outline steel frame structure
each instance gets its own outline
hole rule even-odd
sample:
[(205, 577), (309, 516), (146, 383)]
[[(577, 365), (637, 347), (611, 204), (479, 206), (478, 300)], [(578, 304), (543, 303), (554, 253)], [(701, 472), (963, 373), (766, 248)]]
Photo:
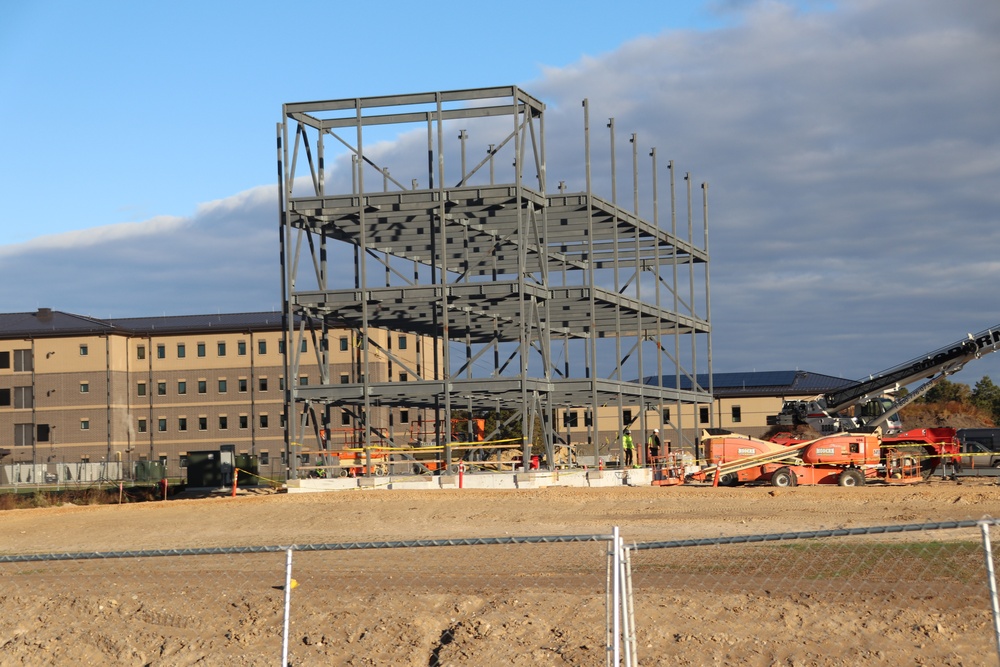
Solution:
[[(598, 454), (598, 406), (657, 406), (676, 405), (678, 442), (682, 442), (681, 405), (711, 403), (711, 388), (697, 386), (697, 361), (703, 349), (711, 378), (708, 260), (707, 186), (703, 185), (704, 245), (696, 247), (688, 174), (688, 240), (678, 238), (673, 170), (670, 163), (671, 225), (667, 230), (656, 223), (656, 155), (653, 149), (654, 222), (639, 217), (638, 193), (632, 213), (592, 193), (588, 102), (584, 102), (586, 189), (579, 193), (547, 193), (543, 104), (516, 86), (284, 104), (277, 129), (283, 308), (286, 321), (286, 415), (288, 445), (317, 441), (333, 410), (348, 410), (369, 452), (375, 425), (372, 410), (400, 408), (433, 411), (435, 425), (450, 425), (455, 411), (507, 410), (507, 421), (521, 420), (523, 461), (529, 461), (533, 436), (540, 436), (550, 466), (561, 443), (555, 418), (558, 410), (583, 407), (593, 454)], [(420, 368), (409, 368), (390, 348), (378, 351), (408, 370), (409, 382), (373, 382), (370, 369), (372, 345), (362, 345), (357, 383), (333, 384), (329, 371), (330, 330), (347, 326), (363, 341), (369, 329), (413, 333), (435, 341)], [(322, 376), (319, 385), (298, 386), (299, 340), (311, 338)], [(328, 153), (350, 165), (350, 192), (328, 193)], [(340, 263), (329, 261), (335, 246), (354, 250), (353, 285), (334, 284)], [(471, 128), (485, 138), (486, 156), (470, 168), (466, 157)], [(397, 132), (392, 151), (368, 137), (387, 128)], [(446, 446), (445, 461), (450, 461), (451, 426), (439, 426), (433, 440)], [(289, 477), (298, 477), (295, 450), (288, 449)], [(665, 366), (676, 376), (676, 383), (663, 382)], [(614, 180), (614, 132), (612, 120), (612, 176)], [(633, 173), (638, 177), (633, 136)], [(400, 171), (417, 177), (400, 180)]]

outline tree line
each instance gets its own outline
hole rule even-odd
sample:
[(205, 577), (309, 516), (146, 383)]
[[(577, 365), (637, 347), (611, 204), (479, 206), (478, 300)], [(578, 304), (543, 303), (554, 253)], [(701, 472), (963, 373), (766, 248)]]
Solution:
[(992, 419), (994, 424), (1000, 423), (1000, 387), (994, 384), (988, 376), (984, 376), (971, 388), (967, 384), (952, 382), (945, 378), (914, 403), (933, 404), (952, 404), (980, 411)]

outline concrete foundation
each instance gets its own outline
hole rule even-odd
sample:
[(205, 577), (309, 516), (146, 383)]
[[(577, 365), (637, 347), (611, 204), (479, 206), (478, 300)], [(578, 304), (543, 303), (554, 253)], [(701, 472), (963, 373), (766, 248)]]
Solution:
[(569, 469), (549, 471), (478, 473), (466, 473), (461, 476), (457, 475), (421, 476), (422, 475), (324, 479), (314, 478), (288, 480), (285, 485), (288, 493), (328, 492), (354, 490), (422, 490), (445, 489), (532, 489), (554, 487), (576, 487), (589, 488), (621, 486), (650, 486), (653, 478), (652, 471), (648, 467), (622, 470), (599, 470)]

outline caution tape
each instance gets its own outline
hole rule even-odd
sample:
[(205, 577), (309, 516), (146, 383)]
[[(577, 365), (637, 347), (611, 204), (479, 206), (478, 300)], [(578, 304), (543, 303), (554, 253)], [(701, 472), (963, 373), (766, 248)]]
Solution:
[(281, 486), (282, 482), (268, 478), (262, 476), (247, 470), (235, 468), (236, 473), (244, 473), (253, 477), (264, 480), (273, 484), (277, 486)]

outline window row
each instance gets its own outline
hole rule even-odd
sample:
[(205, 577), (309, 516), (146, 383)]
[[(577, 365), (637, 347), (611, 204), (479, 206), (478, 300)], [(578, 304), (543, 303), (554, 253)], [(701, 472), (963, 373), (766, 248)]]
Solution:
[(20, 349), (22, 350), (4, 351), (0, 351), (0, 369), (11, 369), (13, 360), (13, 370), (16, 372), (29, 372), (33, 370), (33, 358), (31, 349)]
[[(216, 357), (227, 357), (228, 347), (227, 341), (218, 341), (216, 345)], [(208, 344), (198, 341), (195, 345), (195, 353), (197, 357), (202, 358), (207, 356)], [(244, 356), (248, 355), (248, 346), (246, 341), (236, 341), (236, 356)], [(155, 344), (156, 359), (165, 359), (167, 355), (167, 344)], [(187, 358), (187, 343), (176, 343), (176, 358)], [(257, 355), (267, 355), (267, 340), (257, 340)], [(136, 357), (141, 360), (146, 359), (147, 351), (145, 344), (136, 345)], [(284, 354), (284, 341), (278, 340), (278, 354)], [(301, 348), (303, 352), (307, 351), (307, 342), (303, 339)]]
[[(179, 432), (186, 432), (195, 428), (199, 431), (207, 431), (209, 427), (209, 416), (200, 416), (190, 420), (186, 417), (178, 417), (173, 427)], [(156, 429), (160, 434), (169, 431), (170, 421), (166, 418), (162, 417), (155, 420)], [(216, 424), (218, 430), (230, 430), (230, 419), (228, 415), (218, 415)], [(250, 428), (250, 416), (244, 414), (238, 416), (235, 421), (237, 428), (243, 430)], [(271, 424), (269, 415), (264, 413), (257, 416), (257, 427), (261, 429), (270, 428)], [(146, 418), (138, 418), (135, 429), (139, 433), (149, 433), (150, 424)], [(279, 419), (279, 428), (285, 428), (285, 418), (282, 414)], [(88, 420), (81, 420), (81, 427), (85, 430), (90, 427), (82, 425)]]
[[(365, 349), (366, 343), (366, 336), (360, 334), (355, 336), (341, 336), (339, 339), (339, 347), (340, 351), (348, 351), (352, 347), (361, 350)], [(403, 334), (399, 334), (397, 338), (397, 350), (404, 350), (408, 349), (408, 341), (407, 336)], [(387, 340), (388, 348), (392, 350), (392, 337), (388, 335)]]
[[(228, 393), (229, 387), (229, 381), (225, 378), (218, 378), (217, 383), (217, 393), (222, 394)], [(156, 396), (166, 396), (168, 392), (168, 382), (159, 380), (156, 384)], [(184, 395), (188, 394), (188, 381), (178, 379), (176, 387), (176, 395)], [(197, 394), (207, 394), (209, 381), (200, 379), (195, 382)], [(249, 385), (249, 380), (245, 378), (238, 378), (237, 385), (237, 393), (244, 393), (248, 391)], [(269, 387), (268, 378), (262, 377), (257, 379), (257, 389), (261, 392), (267, 392)], [(136, 388), (137, 396), (143, 397), (148, 395), (147, 382), (138, 382)], [(308, 386), (309, 381), (307, 376), (299, 376), (299, 386)], [(283, 376), (279, 380), (279, 392), (285, 389)]]

